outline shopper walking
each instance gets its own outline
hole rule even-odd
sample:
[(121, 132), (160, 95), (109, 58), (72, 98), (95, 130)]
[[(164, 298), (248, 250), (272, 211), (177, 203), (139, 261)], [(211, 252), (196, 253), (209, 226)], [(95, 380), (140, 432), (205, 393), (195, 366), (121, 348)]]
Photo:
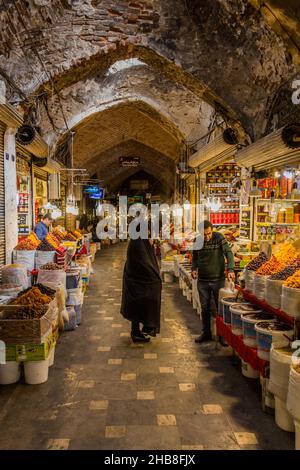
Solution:
[[(127, 258), (124, 269), (123, 278), (123, 285), (121, 311), (122, 316), (131, 321), (131, 337), (134, 342), (150, 342), (150, 336), (156, 336), (160, 329), (161, 289), (162, 285), (159, 268), (156, 258), (152, 240), (144, 239), (140, 238), (136, 240), (130, 239), (127, 254)], [(141, 332), (140, 328), (140, 324), (144, 325)]]
[(198, 278), (198, 289), (202, 312), (202, 333), (199, 337), (195, 339), (195, 343), (201, 343), (212, 339), (211, 326), (211, 298), (213, 298), (217, 309), (218, 307), (218, 300), (219, 290), (225, 285), (225, 258), (227, 261), (228, 280), (235, 281), (234, 266), (234, 257), (228, 243), (222, 234), (213, 231), (213, 226), (207, 219), (204, 223), (204, 228), (202, 248), (193, 250), (192, 269), (192, 276), (194, 279)]

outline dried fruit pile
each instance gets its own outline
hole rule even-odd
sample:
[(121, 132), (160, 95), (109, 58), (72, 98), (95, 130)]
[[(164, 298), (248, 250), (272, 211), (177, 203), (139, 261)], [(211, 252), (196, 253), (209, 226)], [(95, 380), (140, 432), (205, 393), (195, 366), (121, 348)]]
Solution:
[(291, 243), (287, 243), (282, 246), (275, 255), (272, 256), (271, 259), (261, 266), (256, 272), (261, 275), (272, 275), (280, 272), (295, 259), (297, 255), (297, 251)]
[(282, 270), (275, 274), (274, 274), (269, 278), (272, 280), (285, 280), (291, 276), (298, 270), (300, 269), (300, 258), (296, 258), (292, 263), (287, 266)]
[(26, 292), (21, 295), (16, 299), (9, 304), (12, 305), (17, 305), (24, 306), (24, 308), (17, 309), (13, 312), (9, 312), (8, 319), (39, 319), (44, 315), (47, 310), (48, 306), (52, 299), (51, 297), (42, 293), (39, 288), (35, 286), (30, 289)]
[(52, 246), (45, 238), (40, 244), (37, 249), (39, 251), (55, 251), (53, 246)]
[(40, 241), (34, 233), (33, 233), (28, 236), (28, 237), (21, 240), (15, 248), (17, 250), (36, 250), (40, 243)]
[(261, 267), (264, 263), (268, 261), (268, 258), (262, 251), (258, 256), (253, 259), (247, 266), (246, 269), (248, 270), (255, 271)]
[(299, 269), (283, 283), (284, 286), (294, 288), (300, 288), (300, 269)]
[(64, 240), (76, 242), (74, 241), (77, 241), (77, 238), (70, 232), (68, 232), (68, 233), (64, 238)]
[(51, 263), (47, 263), (41, 266), (40, 269), (45, 270), (59, 270), (63, 269), (62, 267), (55, 263), (49, 262)]

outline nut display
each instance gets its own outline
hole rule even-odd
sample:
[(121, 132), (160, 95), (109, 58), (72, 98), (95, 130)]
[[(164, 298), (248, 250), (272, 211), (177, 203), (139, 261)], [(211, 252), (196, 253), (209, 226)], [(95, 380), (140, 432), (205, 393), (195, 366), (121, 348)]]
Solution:
[(257, 271), (264, 263), (268, 261), (268, 257), (265, 255), (266, 254), (262, 252), (256, 257), (247, 265), (246, 269), (248, 270)]
[(283, 284), (284, 286), (294, 288), (300, 288), (300, 269), (299, 269), (291, 276), (288, 279), (287, 278)]
[(41, 266), (40, 269), (45, 270), (59, 270), (63, 269), (62, 267), (55, 263), (51, 262), (49, 263), (47, 263)]

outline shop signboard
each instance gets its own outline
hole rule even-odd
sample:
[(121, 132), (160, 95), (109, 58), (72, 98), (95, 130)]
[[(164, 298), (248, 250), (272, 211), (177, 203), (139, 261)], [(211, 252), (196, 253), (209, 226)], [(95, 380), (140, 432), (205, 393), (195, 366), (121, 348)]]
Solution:
[(130, 156), (122, 156), (124, 157), (119, 157), (119, 163), (121, 167), (136, 167), (140, 165), (140, 157)]
[(130, 189), (135, 190), (147, 190), (149, 186), (149, 184), (148, 180), (131, 180), (130, 183)]

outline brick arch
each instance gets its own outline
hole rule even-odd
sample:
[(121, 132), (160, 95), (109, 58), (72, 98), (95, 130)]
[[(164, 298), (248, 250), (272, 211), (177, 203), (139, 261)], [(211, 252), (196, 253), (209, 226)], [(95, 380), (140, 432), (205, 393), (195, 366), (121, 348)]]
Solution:
[[(123, 0), (107, 1), (88, 0), (84, 2), (65, 0), (43, 1), (27, 0), (25, 9), (22, 0), (16, 0), (7, 6), (13, 20), (11, 25), (5, 15), (5, 10), (0, 12), (0, 20), (2, 27), (0, 41), (0, 59), (8, 73), (28, 96), (42, 92), (51, 93), (52, 86), (48, 83), (33, 49), (37, 50), (59, 91), (73, 83), (104, 72), (114, 61), (135, 56), (160, 72), (184, 85), (215, 105), (223, 108), (228, 115), (239, 120), (251, 135), (256, 136), (261, 133), (267, 103), (279, 86), (293, 74), (295, 70), (282, 38), (271, 30), (261, 14), (246, 0), (191, 0), (186, 2), (181, 0), (141, 0), (124, 2)], [(15, 8), (17, 4), (25, 20), (21, 21)], [(22, 50), (26, 55), (27, 61), (15, 57), (22, 57)], [(197, 17), (193, 17), (195, 5)]]

